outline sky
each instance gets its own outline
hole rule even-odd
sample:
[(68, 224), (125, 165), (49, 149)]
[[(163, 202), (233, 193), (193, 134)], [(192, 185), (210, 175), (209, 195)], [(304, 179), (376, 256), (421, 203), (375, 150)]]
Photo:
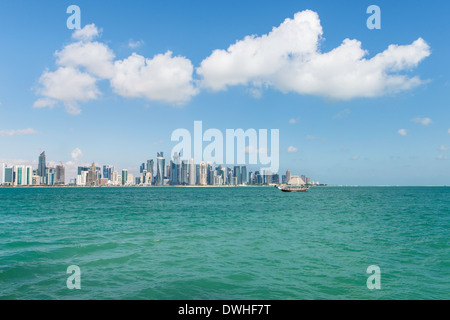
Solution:
[[(31, 164), (35, 169), (40, 152), (45, 151), (50, 165), (62, 162), (66, 167), (66, 179), (75, 178), (76, 167), (94, 162), (98, 165), (109, 165), (137, 174), (140, 164), (156, 157), (157, 152), (164, 151), (167, 160), (176, 142), (171, 141), (172, 132), (181, 127), (193, 132), (194, 121), (202, 121), (204, 130), (216, 128), (225, 134), (226, 129), (279, 129), (280, 175), (288, 169), (294, 174), (310, 176), (312, 180), (330, 184), (361, 185), (450, 185), (449, 41), (445, 37), (450, 32), (446, 14), (450, 9), (449, 2), (399, 1), (169, 1), (4, 1), (0, 4), (0, 161), (9, 164)], [(81, 11), (81, 30), (69, 30), (67, 25), (69, 5), (77, 5)], [(367, 7), (377, 5), (381, 10), (381, 29), (369, 29)]]

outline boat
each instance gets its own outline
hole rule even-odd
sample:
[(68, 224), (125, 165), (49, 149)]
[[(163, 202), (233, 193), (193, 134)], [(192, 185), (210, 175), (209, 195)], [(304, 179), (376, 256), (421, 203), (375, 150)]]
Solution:
[(308, 188), (305, 183), (301, 178), (297, 176), (293, 176), (288, 182), (287, 184), (277, 185), (275, 187), (283, 192), (305, 192), (309, 190), (309, 186)]
[(285, 185), (282, 185), (278, 186), (274, 186), (283, 192), (305, 192), (309, 190), (309, 187), (301, 186), (293, 186)]

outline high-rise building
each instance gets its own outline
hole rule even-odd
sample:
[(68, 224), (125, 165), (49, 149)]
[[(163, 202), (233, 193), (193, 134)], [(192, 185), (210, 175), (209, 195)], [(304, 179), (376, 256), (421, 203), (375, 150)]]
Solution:
[(14, 168), (12, 167), (5, 167), (4, 172), (4, 184), (9, 185), (13, 185), (14, 183)]
[(200, 169), (199, 176), (200, 174), (199, 180), (199, 184), (202, 185), (207, 185), (207, 165), (203, 160), (200, 164)]
[(108, 165), (104, 165), (103, 168), (103, 178), (105, 178), (110, 181), (111, 179), (112, 181), (112, 171), (114, 171), (114, 168), (113, 168)]
[(57, 185), (64, 185), (65, 183), (65, 171), (64, 167), (62, 163), (60, 163), (60, 164), (56, 166), (55, 183)]
[(189, 185), (195, 185), (196, 183), (196, 172), (194, 158), (191, 158), (189, 164)]
[(147, 160), (147, 172), (150, 173), (151, 173), (152, 178), (154, 174), (154, 163), (153, 159), (149, 159), (151, 160)]
[(55, 168), (51, 167), (47, 169), (46, 179), (47, 185), (54, 185), (55, 183)]
[(45, 151), (43, 151), (40, 155), (38, 160), (38, 164), (37, 175), (41, 177), (40, 185), (41, 184), (47, 184), (46, 178), (47, 174), (46, 169), (46, 158)]
[(196, 184), (200, 184), (200, 164), (196, 164), (195, 166), (196, 168)]
[(159, 185), (163, 185), (164, 183), (164, 177), (165, 161), (164, 157), (163, 152), (159, 152), (161, 153), (157, 153), (157, 169), (156, 184)]
[[(96, 163), (92, 163), (88, 170), (88, 171), (83, 170), (81, 171), (82, 181), (84, 180), (85, 183), (84, 184), (88, 186), (97, 186), (99, 185), (98, 172), (97, 168), (95, 164)], [(87, 178), (83, 179), (83, 177), (84, 176)]]
[(186, 185), (188, 184), (188, 161), (184, 160), (183, 159), (181, 166), (181, 184)]
[(241, 169), (241, 184), (247, 184), (247, 170), (246, 166), (242, 166)]
[(177, 185), (179, 180), (178, 175), (177, 164), (173, 161), (171, 159), (170, 164), (171, 164), (170, 179), (170, 183), (173, 185)]
[(288, 170), (286, 172), (286, 183), (288, 183), (291, 178), (291, 172), (292, 171)]
[(236, 179), (236, 184), (241, 184), (242, 182), (241, 168), (238, 166), (234, 166), (233, 178), (234, 176)]
[(123, 169), (122, 172), (122, 185), (126, 185), (128, 181), (128, 171), (127, 169)]
[(311, 180), (310, 177), (306, 177), (306, 184), (309, 185), (311, 184)]
[(6, 184), (5, 183), (5, 172), (6, 164), (4, 163), (0, 163), (0, 185)]
[(144, 173), (143, 172), (145, 169), (145, 163), (142, 163), (140, 167), (140, 173)]

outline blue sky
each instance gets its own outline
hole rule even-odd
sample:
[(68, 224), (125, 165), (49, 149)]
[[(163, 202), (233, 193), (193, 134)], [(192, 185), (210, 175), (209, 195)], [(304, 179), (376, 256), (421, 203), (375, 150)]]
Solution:
[[(443, 2), (430, 3), (415, 1), (274, 1), (110, 1), (1, 1), (0, 6), (0, 161), (10, 165), (31, 162), (35, 168), (39, 153), (45, 149), (49, 161), (66, 163), (69, 177), (75, 166), (93, 161), (137, 172), (140, 163), (156, 157), (156, 152), (163, 151), (168, 155), (176, 143), (170, 141), (171, 133), (178, 128), (193, 130), (194, 120), (201, 120), (205, 129), (280, 129), (280, 171), (290, 170), (296, 174), (305, 174), (318, 181), (333, 184), (385, 185), (450, 185), (450, 112), (448, 106), (450, 88), (448, 54), (450, 48), (445, 36), (450, 30), (446, 22), (450, 4)], [(110, 73), (89, 70), (87, 61), (80, 62), (74, 68), (96, 82), (88, 88), (96, 91), (95, 97), (88, 99), (84, 90), (73, 99), (75, 89), (63, 93), (42, 80), (46, 71), (49, 79), (58, 79), (56, 72), (68, 66), (57, 59), (73, 62), (73, 45), (82, 41), (66, 28), (67, 6), (75, 4), (81, 8), (81, 27), (94, 26), (100, 35), (84, 42), (97, 43), (115, 56), (110, 61), (123, 63), (123, 78), (117, 68)], [(316, 87), (302, 81), (303, 74), (290, 72), (295, 63), (280, 62), (277, 50), (290, 53), (292, 41), (283, 41), (283, 36), (292, 31), (303, 37), (302, 30), (282, 25), (286, 18), (320, 22), (323, 33), (318, 43), (319, 53), (324, 54), (341, 47), (344, 39), (357, 39), (367, 54), (356, 62), (340, 61), (349, 54), (330, 56), (325, 64), (299, 64), (303, 71), (310, 70), (317, 79)], [(143, 59), (152, 59), (159, 54), (162, 69), (175, 64), (182, 75), (167, 81), (135, 81), (129, 72), (132, 54)], [(388, 49), (390, 45), (404, 46), (400, 51), (388, 52), (378, 65), (391, 76), (404, 75), (401, 86), (388, 76), (365, 86), (364, 81), (378, 73), (369, 66), (354, 79), (346, 75), (346, 68), (364, 63)], [(381, 30), (368, 30), (366, 7), (376, 3), (381, 9)], [(248, 36), (263, 37), (275, 27), (284, 30), (269, 42), (244, 40)], [(258, 65), (258, 57), (247, 61), (241, 58), (258, 45), (262, 64)], [(40, 98), (53, 101), (53, 107), (35, 107)], [(76, 113), (67, 109), (67, 96), (76, 102)], [(238, 41), (242, 47), (233, 54), (224, 52)], [(311, 42), (300, 40), (295, 50), (300, 53)], [(358, 45), (352, 41), (348, 53), (358, 53)], [(152, 85), (161, 86), (169, 93), (162, 96)], [(391, 59), (402, 59), (393, 72)], [(315, 14), (293, 16), (309, 9)], [(212, 55), (214, 50), (223, 50), (221, 57)], [(224, 61), (231, 64), (223, 70)]]

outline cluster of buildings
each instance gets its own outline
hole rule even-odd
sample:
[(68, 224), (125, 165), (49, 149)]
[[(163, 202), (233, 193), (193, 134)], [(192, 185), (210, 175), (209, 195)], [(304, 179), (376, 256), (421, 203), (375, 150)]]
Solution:
[(46, 167), (46, 157), (45, 152), (42, 152), (39, 157), (38, 168), (34, 169), (28, 165), (17, 165), (9, 166), (4, 163), (0, 163), (0, 185), (17, 186), (44, 185), (65, 185), (65, 169), (62, 163), (53, 167)]
[[(125, 169), (118, 171), (111, 166), (97, 167), (94, 162), (89, 167), (78, 166), (76, 178), (70, 179), (69, 185), (84, 186), (130, 186), (135, 185), (150, 186), (177, 185), (181, 186), (186, 185), (192, 186), (197, 185), (203, 186), (212, 185), (270, 185), (287, 183), (291, 178), (291, 173), (288, 169), (285, 175), (274, 174), (269, 170), (249, 172), (246, 166), (240, 166), (226, 167), (205, 162), (195, 163), (193, 157), (189, 161), (182, 160), (179, 153), (174, 154), (172, 160), (167, 164), (162, 151), (157, 154), (156, 164), (153, 159), (148, 160), (140, 165), (139, 174), (135, 177)], [(52, 167), (47, 167), (45, 152), (42, 152), (39, 157), (38, 167), (35, 171), (31, 166), (14, 166), (10, 167), (0, 163), (0, 185), (17, 186), (44, 185), (65, 185), (65, 169), (62, 164)], [(301, 175), (302, 180), (308, 185), (318, 185), (318, 182), (313, 181), (308, 177)]]

